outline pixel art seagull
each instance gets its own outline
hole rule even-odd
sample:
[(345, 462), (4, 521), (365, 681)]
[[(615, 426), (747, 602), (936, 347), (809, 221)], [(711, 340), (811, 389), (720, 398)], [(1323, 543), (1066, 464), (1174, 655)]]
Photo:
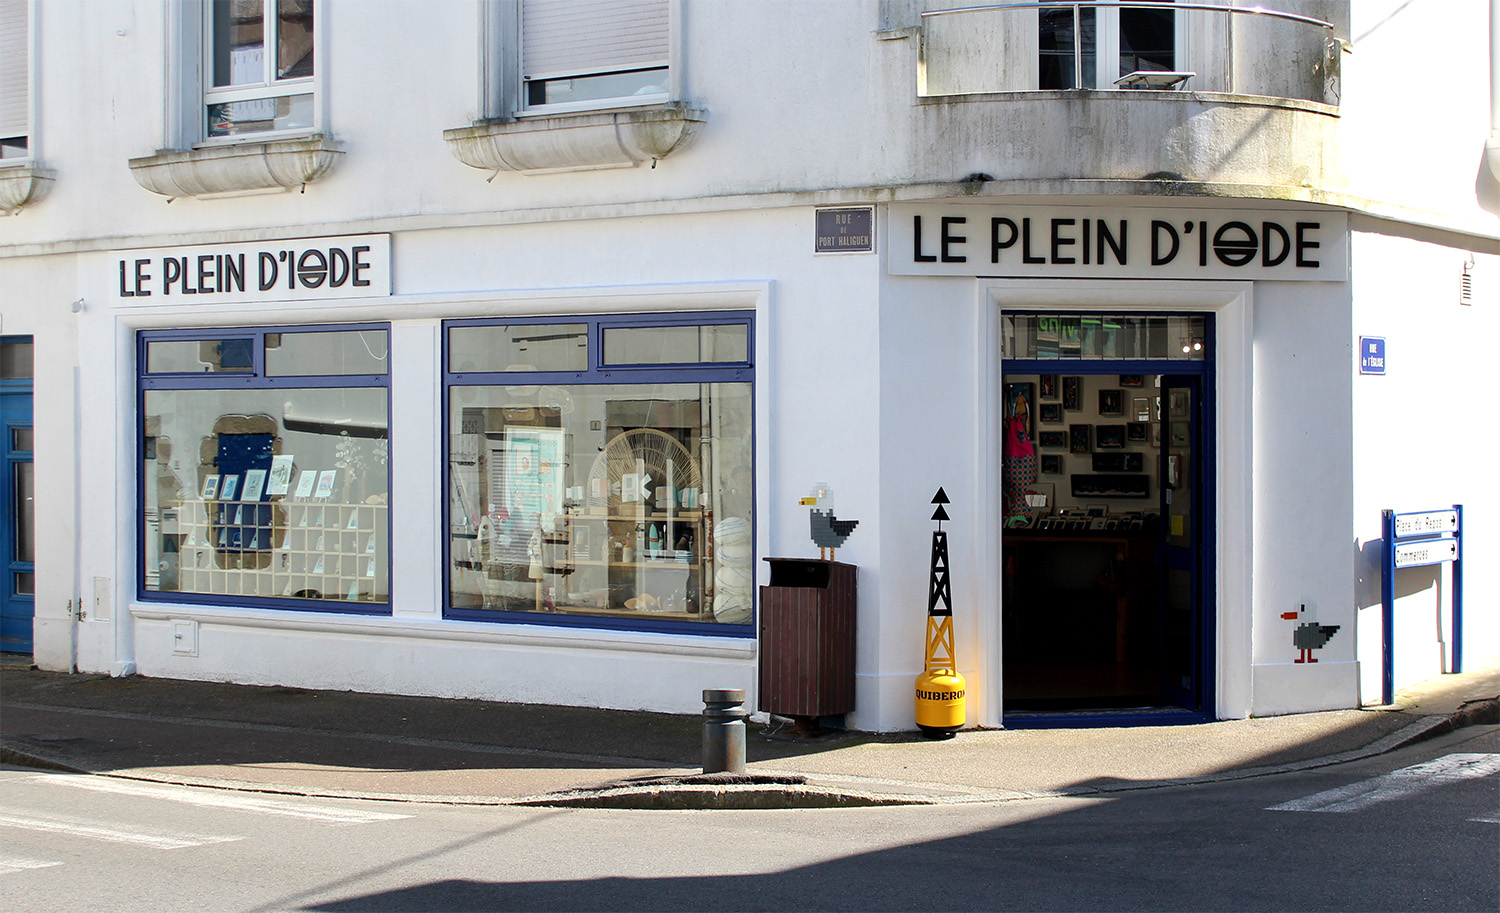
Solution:
[(799, 505), (812, 507), (810, 514), (810, 532), (813, 542), (819, 547), (820, 559), (824, 558), (824, 549), (828, 552), (827, 560), (833, 560), (835, 549), (840, 547), (861, 521), (855, 520), (840, 520), (833, 514), (833, 491), (827, 483), (819, 482), (808, 495), (799, 501)]
[(1300, 652), (1294, 663), (1315, 663), (1319, 660), (1312, 656), (1312, 652), (1325, 646), (1339, 629), (1340, 625), (1322, 625), (1317, 622), (1315, 611), (1305, 603), (1300, 605), (1298, 611), (1282, 613), (1281, 619), (1300, 622), (1293, 631), (1293, 644)]

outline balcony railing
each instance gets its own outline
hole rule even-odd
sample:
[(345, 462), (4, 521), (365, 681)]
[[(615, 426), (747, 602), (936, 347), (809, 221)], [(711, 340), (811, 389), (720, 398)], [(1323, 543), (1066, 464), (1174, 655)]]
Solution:
[[(922, 12), (923, 45), (920, 95), (933, 95), (1062, 88), (1172, 88), (1287, 97), (1338, 104), (1341, 41), (1333, 36), (1334, 24), (1314, 17), (1263, 8), (1187, 2), (1145, 2), (1141, 0), (1056, 0), (1049, 2), (988, 4)], [(1173, 18), (1172, 49), (1137, 61), (1118, 77), (1096, 77), (1092, 69), (1117, 50), (1122, 60), (1132, 57), (1121, 38), (1126, 13), (1148, 11), (1179, 14), (1190, 13), (1223, 16), (1223, 28), (1218, 33), (1197, 24), (1190, 63), (1203, 73), (1185, 67), (1181, 33), (1187, 20), (1180, 15)], [(993, 15), (1003, 16), (1000, 41), (983, 23), (968, 22), (959, 30), (944, 32), (939, 25), (950, 18)], [(1289, 25), (1296, 33), (1289, 35), (1269, 29), (1258, 32), (1239, 18)], [(1052, 41), (1047, 48), (1036, 32), (1026, 34), (1033, 24)], [(947, 65), (953, 73), (933, 72)], [(1264, 49), (1247, 55), (1245, 48)], [(1161, 65), (1169, 55), (1172, 65)], [(1047, 85), (1047, 73), (1055, 84)]]

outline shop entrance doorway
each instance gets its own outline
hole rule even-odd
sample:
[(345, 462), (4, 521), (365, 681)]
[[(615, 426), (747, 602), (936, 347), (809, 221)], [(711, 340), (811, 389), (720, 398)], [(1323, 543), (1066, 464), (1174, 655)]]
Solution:
[(1017, 315), (1008, 319), (1004, 376), (1004, 513), (1002, 587), (1003, 705), (1005, 726), (1155, 723), (1212, 718), (1212, 554), (1211, 399), (1211, 329), (1205, 316), (1176, 318)]

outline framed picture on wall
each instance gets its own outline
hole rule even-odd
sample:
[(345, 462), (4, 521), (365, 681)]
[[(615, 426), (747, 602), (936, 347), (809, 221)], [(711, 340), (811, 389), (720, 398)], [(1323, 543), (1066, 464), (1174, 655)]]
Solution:
[(1126, 426), (1121, 424), (1113, 424), (1107, 425), (1101, 424), (1095, 428), (1095, 447), (1099, 449), (1123, 449), (1126, 442)]
[(1136, 397), (1132, 399), (1133, 407), (1133, 413), (1137, 422), (1150, 422), (1151, 416), (1148, 397)]
[(1069, 449), (1071, 453), (1091, 453), (1092, 426), (1087, 424), (1076, 424), (1069, 427)]
[(1060, 430), (1044, 430), (1039, 432), (1039, 443), (1041, 447), (1047, 447), (1064, 448), (1069, 446), (1069, 439), (1068, 432)]
[(1042, 424), (1059, 424), (1063, 423), (1063, 411), (1060, 403), (1041, 403), (1039, 406), (1039, 419)]
[(1136, 374), (1123, 374), (1119, 376), (1119, 384), (1123, 387), (1140, 387), (1144, 385), (1144, 375)]
[(1040, 459), (1040, 473), (1046, 475), (1059, 475), (1063, 473), (1062, 464), (1062, 456), (1058, 454), (1043, 454)]
[(1057, 400), (1060, 394), (1058, 382), (1058, 375), (1054, 374), (1043, 374), (1039, 376), (1039, 395), (1041, 400)]
[(1062, 380), (1062, 406), (1065, 411), (1077, 411), (1081, 410), (1082, 385), (1080, 376), (1064, 376)]
[(1125, 460), (1126, 454), (1122, 452), (1111, 453), (1101, 452), (1092, 453), (1091, 466), (1093, 472), (1121, 472), (1125, 470)]
[(1099, 390), (1099, 415), (1104, 416), (1124, 416), (1124, 403), (1123, 391), (1118, 389)]
[(1137, 421), (1127, 422), (1127, 441), (1134, 443), (1143, 443), (1147, 441), (1149, 435), (1148, 426), (1145, 422)]

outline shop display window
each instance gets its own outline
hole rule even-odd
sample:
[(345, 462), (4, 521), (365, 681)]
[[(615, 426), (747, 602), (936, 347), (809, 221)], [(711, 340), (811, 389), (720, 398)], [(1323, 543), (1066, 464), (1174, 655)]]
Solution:
[(447, 430), (448, 613), (454, 617), (535, 621), (750, 635), (754, 611), (751, 316), (741, 313), (449, 322), (445, 334)]
[(288, 328), (142, 332), (139, 338), (142, 598), (367, 612), (389, 611), (388, 329), (381, 324)]

